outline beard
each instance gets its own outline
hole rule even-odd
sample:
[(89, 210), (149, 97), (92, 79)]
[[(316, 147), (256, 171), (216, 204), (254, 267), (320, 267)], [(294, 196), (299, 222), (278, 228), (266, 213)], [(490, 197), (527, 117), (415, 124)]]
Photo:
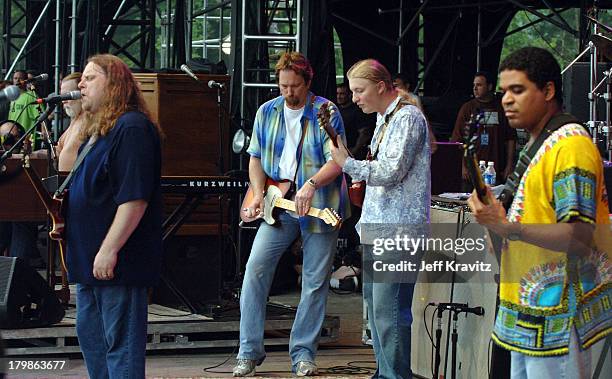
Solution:
[(71, 107), (67, 106), (64, 109), (65, 113), (67, 114), (70, 119), (75, 118), (76, 114), (76, 113)]
[(295, 106), (299, 105), (300, 101), (300, 99), (296, 97), (286, 97), (285, 100), (289, 106)]

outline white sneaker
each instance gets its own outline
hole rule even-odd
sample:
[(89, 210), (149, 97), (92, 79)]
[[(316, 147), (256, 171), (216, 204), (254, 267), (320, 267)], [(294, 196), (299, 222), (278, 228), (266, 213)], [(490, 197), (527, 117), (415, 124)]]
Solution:
[(243, 359), (238, 359), (236, 364), (233, 369), (233, 377), (250, 377), (255, 375), (257, 363), (255, 360)]
[(301, 377), (306, 376), (313, 376), (318, 374), (318, 369), (315, 363), (314, 362), (306, 361), (301, 361), (297, 363), (296, 370), (296, 375)]

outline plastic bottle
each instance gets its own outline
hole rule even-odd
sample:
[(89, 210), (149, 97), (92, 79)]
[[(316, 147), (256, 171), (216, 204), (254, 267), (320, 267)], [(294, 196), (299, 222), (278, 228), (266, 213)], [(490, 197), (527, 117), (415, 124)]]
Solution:
[(493, 161), (489, 161), (488, 163), (487, 161), (487, 167), (484, 176), (485, 185), (486, 184), (490, 186), (495, 186), (496, 182), (496, 174)]
[(486, 161), (482, 160), (479, 161), (479, 166), (480, 172), (483, 178), (487, 167), (486, 165)]

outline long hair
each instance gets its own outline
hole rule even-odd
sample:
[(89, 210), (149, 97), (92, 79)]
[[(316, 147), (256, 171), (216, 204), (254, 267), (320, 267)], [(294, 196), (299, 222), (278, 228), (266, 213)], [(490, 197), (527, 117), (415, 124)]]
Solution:
[[(128, 66), (119, 58), (110, 54), (100, 54), (92, 56), (88, 59), (88, 63), (93, 63), (100, 67), (106, 75), (107, 83), (104, 100), (100, 110), (94, 116), (89, 112), (85, 113), (87, 126), (81, 130), (86, 138), (95, 135), (105, 136), (115, 126), (116, 122), (120, 116), (129, 111), (138, 111), (142, 113), (151, 121), (150, 114), (142, 96), (142, 94), (134, 77)], [(159, 126), (154, 124), (161, 138), (162, 132)]]
[(346, 76), (350, 79), (366, 79), (376, 83), (383, 81), (388, 92), (393, 90), (391, 75), (384, 65), (383, 65), (378, 61), (374, 59), (367, 59), (356, 62), (348, 71)]

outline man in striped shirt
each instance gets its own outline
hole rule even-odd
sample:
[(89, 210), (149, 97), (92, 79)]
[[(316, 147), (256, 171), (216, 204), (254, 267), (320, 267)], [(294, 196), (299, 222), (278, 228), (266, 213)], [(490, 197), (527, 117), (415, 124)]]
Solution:
[[(249, 166), (250, 185), (254, 195), (253, 199), (242, 211), (248, 218), (263, 214), (266, 177), (276, 181), (291, 181), (295, 190), (294, 195), (288, 195), (295, 201), (297, 212), (281, 211), (275, 226), (262, 223), (255, 238), (247, 265), (241, 293), (240, 349), (237, 358), (237, 364), (232, 372), (234, 376), (254, 376), (256, 366), (262, 363), (265, 357), (263, 340), (266, 302), (277, 264), (282, 254), (296, 238), (301, 237), (303, 242), (302, 294), (292, 331), (289, 345), (293, 371), (299, 376), (308, 376), (317, 374), (315, 358), (320, 331), (324, 319), (329, 280), (338, 231), (316, 218), (306, 216), (310, 207), (335, 209), (344, 218), (348, 218), (350, 212), (346, 185), (340, 167), (333, 162), (328, 144), (329, 137), (319, 126), (317, 115), (321, 107), (329, 101), (309, 92), (313, 71), (307, 59), (300, 53), (290, 52), (282, 55), (276, 66), (276, 75), (281, 95), (263, 104), (258, 110), (248, 151), (251, 156)], [(344, 127), (338, 111), (330, 115), (329, 123), (338, 134), (344, 136)]]

